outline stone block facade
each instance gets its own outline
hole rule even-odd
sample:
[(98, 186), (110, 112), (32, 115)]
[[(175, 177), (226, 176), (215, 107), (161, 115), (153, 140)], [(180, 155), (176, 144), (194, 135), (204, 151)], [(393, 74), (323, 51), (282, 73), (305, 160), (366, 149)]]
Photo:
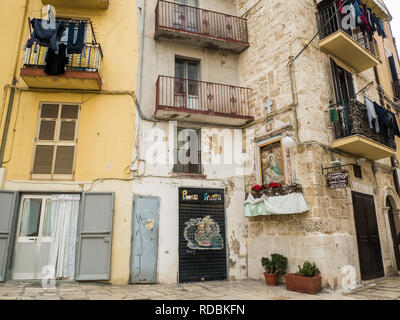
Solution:
[[(290, 59), (299, 53), (318, 31), (316, 2), (312, 0), (289, 0), (284, 2), (277, 0), (263, 0), (257, 1), (237, 0), (238, 12), (248, 19), (250, 48), (240, 56), (239, 70), (242, 83), (252, 89), (250, 100), (252, 113), (257, 122), (251, 127), (255, 133), (255, 143), (288, 134), (295, 137), (297, 124), (299, 142), (290, 155), (292, 166), (291, 170), (294, 181), (302, 184), (304, 196), (310, 208), (309, 212), (292, 216), (277, 216), (255, 217), (249, 219), (248, 257), (248, 272), (250, 278), (262, 279), (261, 257), (274, 253), (280, 253), (289, 257), (289, 272), (297, 272), (297, 265), (307, 260), (315, 261), (322, 272), (323, 286), (341, 290), (343, 277), (342, 268), (349, 265), (355, 267), (358, 282), (361, 280), (353, 205), (352, 191), (374, 196), (385, 275), (392, 275), (397, 270), (393, 256), (391, 238), (387, 219), (386, 200), (389, 195), (395, 205), (400, 205), (395, 186), (390, 158), (375, 163), (366, 161), (361, 167), (363, 175), (362, 179), (355, 178), (352, 167), (346, 167), (350, 172), (350, 188), (329, 190), (323, 168), (330, 167), (333, 160), (341, 160), (341, 164), (356, 164), (357, 158), (330, 148), (331, 143), (335, 138), (333, 127), (330, 122), (328, 108), (335, 100), (330, 60), (330, 56), (318, 47), (319, 36), (293, 62), (291, 70), (288, 66)], [(359, 91), (375, 79), (373, 68), (359, 74), (349, 67), (345, 66), (347, 71), (353, 74), (355, 91)], [(253, 173), (246, 177), (246, 192), (249, 193), (253, 185), (260, 182), (256, 172), (256, 164), (252, 162)], [(376, 87), (370, 86), (364, 93), (371, 99), (380, 99)], [(273, 101), (272, 114), (267, 115), (266, 103), (269, 99)], [(289, 73), (294, 77), (292, 93)], [(291, 106), (296, 103), (296, 115)]]

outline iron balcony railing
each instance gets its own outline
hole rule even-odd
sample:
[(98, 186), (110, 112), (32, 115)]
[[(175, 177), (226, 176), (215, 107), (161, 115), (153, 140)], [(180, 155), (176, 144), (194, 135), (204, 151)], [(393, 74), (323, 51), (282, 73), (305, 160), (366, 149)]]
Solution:
[(339, 120), (334, 123), (335, 138), (338, 139), (344, 138), (355, 135), (361, 135), (374, 141), (384, 145), (392, 149), (396, 149), (396, 144), (395, 139), (389, 139), (385, 134), (383, 129), (380, 129), (378, 134), (375, 128), (371, 129), (369, 124), (367, 106), (356, 99), (351, 99), (353, 100), (343, 102), (342, 107), (338, 109)]
[(159, 76), (156, 85), (156, 108), (174, 108), (181, 111), (191, 112), (208, 113), (224, 116), (229, 116), (250, 117), (249, 102), (249, 89), (246, 88), (202, 81), (185, 79), (166, 76)]
[[(98, 72), (100, 68), (101, 64), (102, 57), (101, 52), (99, 45), (95, 44), (87, 44), (84, 49), (84, 52), (81, 54), (72, 54), (68, 56), (69, 61), (66, 66), (66, 70), (73, 71)], [(44, 68), (46, 64), (45, 59), (47, 54), (48, 48), (37, 45), (37, 52), (35, 52), (33, 47), (30, 49), (26, 49), (24, 61), (24, 68)]]
[(345, 23), (341, 23), (345, 17), (340, 11), (336, 1), (334, 1), (322, 9), (317, 13), (316, 13), (319, 31), (320, 38), (321, 40), (333, 34), (338, 31), (342, 30), (344, 32), (360, 45), (363, 48), (369, 51), (371, 54), (376, 55), (373, 43), (369, 37), (361, 32), (359, 28), (355, 29), (348, 28)]
[(216, 38), (221, 40), (237, 42), (248, 44), (247, 20), (243, 18), (185, 5), (167, 1), (159, 0), (156, 7), (156, 30), (163, 29), (168, 29), (174, 31), (184, 32), (206, 37)]
[[(86, 23), (86, 40), (85, 45), (81, 54), (68, 54), (68, 63), (66, 66), (66, 70), (73, 71), (98, 72), (100, 71), (103, 54), (101, 44), (97, 42), (92, 23), (89, 19)], [(44, 68), (46, 64), (46, 56), (49, 48), (37, 44), (33, 44), (32, 48), (26, 48), (23, 61), (23, 68)], [(65, 19), (62, 19), (68, 27), (69, 20)], [(66, 38), (62, 37), (61, 42), (66, 44)], [(33, 33), (31, 29), (29, 33)], [(30, 26), (30, 19), (29, 24)]]

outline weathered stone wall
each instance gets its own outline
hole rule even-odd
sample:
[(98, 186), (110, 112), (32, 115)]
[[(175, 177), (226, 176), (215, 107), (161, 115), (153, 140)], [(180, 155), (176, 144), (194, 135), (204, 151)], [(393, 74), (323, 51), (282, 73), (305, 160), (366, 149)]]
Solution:
[[(307, 213), (291, 216), (274, 216), (253, 218), (249, 219), (248, 260), (249, 278), (262, 278), (261, 257), (275, 252), (287, 255), (289, 259), (289, 272), (297, 271), (297, 265), (309, 260), (315, 261), (322, 272), (323, 285), (335, 289), (340, 288), (343, 277), (340, 270), (347, 265), (355, 266), (359, 281), (360, 276), (357, 244), (351, 190), (374, 195), (379, 228), (382, 251), (386, 274), (390, 274), (394, 271), (390, 249), (389, 237), (384, 213), (386, 188), (394, 188), (393, 173), (384, 166), (378, 165), (375, 173), (370, 162), (362, 164), (363, 179), (356, 179), (352, 173), (352, 188), (340, 190), (327, 189), (325, 177), (322, 172), (322, 167), (330, 167), (332, 160), (341, 159), (343, 164), (355, 163), (355, 158), (332, 151), (324, 146), (329, 146), (334, 138), (333, 128), (330, 122), (327, 107), (335, 101), (330, 63), (330, 57), (318, 48), (318, 36), (314, 41), (295, 61), (293, 67), (295, 95), (297, 108), (299, 139), (302, 143), (291, 154), (294, 179), (303, 185), (305, 198), (311, 210)], [(251, 1), (237, 0), (238, 13), (243, 14), (248, 20), (250, 48), (240, 55), (239, 70), (242, 84), (253, 89), (250, 99), (252, 113), (258, 122), (254, 127), (256, 142), (271, 138), (285, 132), (294, 135), (294, 116), (291, 107), (293, 100), (287, 65), (291, 56), (296, 56), (310, 39), (317, 33), (316, 6), (314, 0), (267, 0)], [(352, 69), (346, 68), (353, 73), (356, 91), (363, 88), (375, 78), (372, 69), (357, 75)], [(256, 164), (252, 162), (254, 172), (246, 178), (246, 192), (250, 191), (251, 186), (257, 183)], [(268, 99), (272, 99), (274, 113), (267, 123), (265, 104)], [(372, 87), (365, 92), (371, 99), (379, 101), (376, 88)], [(389, 166), (390, 158), (379, 162)], [(359, 96), (360, 102), (364, 98)]]

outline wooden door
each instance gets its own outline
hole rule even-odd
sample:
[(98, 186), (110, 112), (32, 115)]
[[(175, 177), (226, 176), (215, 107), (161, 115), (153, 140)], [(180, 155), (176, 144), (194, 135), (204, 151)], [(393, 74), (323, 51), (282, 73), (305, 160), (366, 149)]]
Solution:
[(397, 268), (400, 272), (400, 232), (397, 231), (395, 221), (394, 214), (392, 209), (390, 209), (388, 213), (389, 222), (391, 231), (391, 234), (395, 256), (397, 267)]
[(369, 195), (353, 192), (352, 194), (355, 220), (359, 255), (360, 262), (361, 276), (362, 280), (367, 280), (379, 278), (384, 276), (384, 271), (382, 257), (379, 234), (376, 214), (374, 201), (374, 197)]

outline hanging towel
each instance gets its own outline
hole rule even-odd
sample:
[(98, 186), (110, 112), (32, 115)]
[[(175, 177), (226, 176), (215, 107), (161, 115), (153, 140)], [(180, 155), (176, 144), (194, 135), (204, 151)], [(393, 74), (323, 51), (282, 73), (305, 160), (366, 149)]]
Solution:
[(375, 129), (378, 134), (379, 132), (379, 122), (378, 117), (376, 113), (374, 104), (369, 98), (365, 97), (365, 104), (367, 108), (368, 118), (370, 128), (373, 129), (373, 119), (375, 124)]
[(251, 217), (263, 215), (285, 215), (298, 214), (303, 213), (309, 211), (309, 208), (306, 202), (302, 193), (293, 193), (288, 195), (283, 196), (269, 197), (264, 196), (260, 199), (256, 199), (250, 194), (244, 206), (245, 212), (245, 217)]
[[(78, 28), (77, 35), (75, 32), (75, 23), (70, 21), (68, 29), (68, 33), (67, 50), (68, 54), (81, 54), (85, 45), (85, 39), (86, 23), (84, 22), (80, 22)], [(75, 34), (76, 36), (76, 41), (75, 38)]]

